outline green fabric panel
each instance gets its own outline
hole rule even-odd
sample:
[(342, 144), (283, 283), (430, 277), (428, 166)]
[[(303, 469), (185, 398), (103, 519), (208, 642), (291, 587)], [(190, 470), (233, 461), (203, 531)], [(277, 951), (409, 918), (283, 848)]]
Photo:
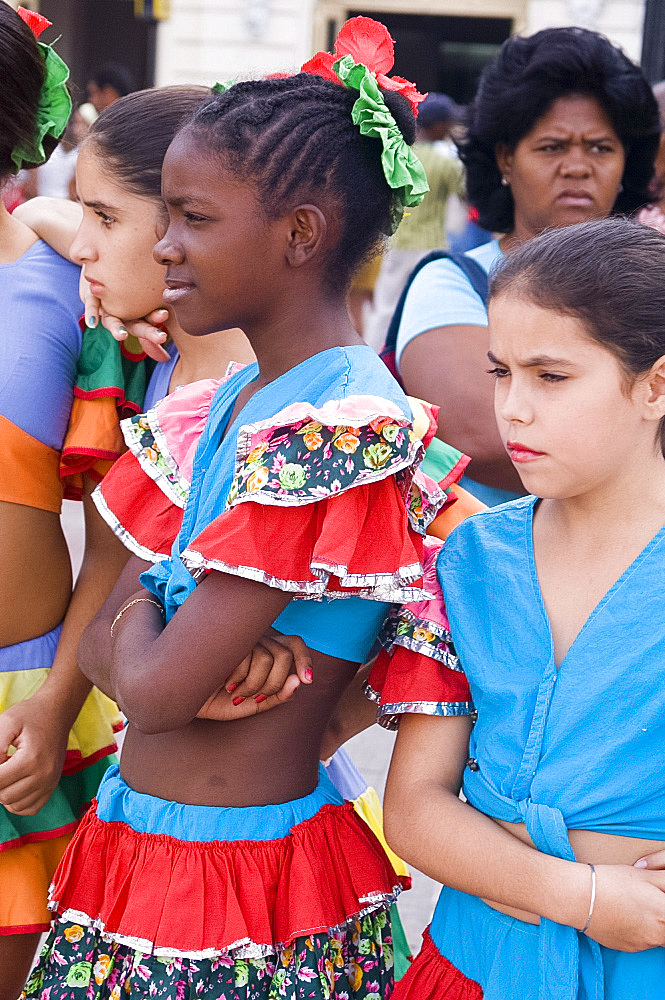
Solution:
[(406, 974), (411, 964), (410, 958), (412, 954), (406, 936), (399, 914), (398, 906), (395, 902), (390, 909), (394, 955), (394, 977), (396, 983)]
[(84, 808), (95, 796), (103, 775), (110, 765), (117, 762), (116, 755), (111, 755), (72, 775), (63, 776), (46, 805), (35, 816), (18, 816), (10, 813), (0, 805), (0, 845), (27, 836), (36, 841), (47, 838), (39, 835), (68, 826), (78, 821)]
[(421, 467), (424, 473), (437, 482), (444, 480), (461, 458), (461, 453), (452, 446), (435, 437), (428, 446)]
[(99, 325), (94, 329), (87, 329), (83, 332), (81, 350), (78, 361), (76, 387), (82, 394), (97, 394), (100, 389), (111, 387), (121, 390), (127, 400), (141, 411), (147, 385), (155, 364), (150, 358), (137, 361), (126, 358), (121, 350), (121, 346), (104, 326)]

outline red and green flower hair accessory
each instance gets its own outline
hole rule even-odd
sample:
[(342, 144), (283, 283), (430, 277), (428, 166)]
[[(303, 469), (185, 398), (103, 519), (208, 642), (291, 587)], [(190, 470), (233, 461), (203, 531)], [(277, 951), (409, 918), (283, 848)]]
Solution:
[[(352, 119), (363, 135), (381, 140), (383, 147), (381, 161), (386, 182), (394, 192), (391, 226), (391, 234), (395, 232), (402, 218), (405, 208), (417, 206), (429, 189), (424, 169), (420, 161), (404, 138), (383, 97), (382, 90), (389, 90), (401, 94), (409, 103), (414, 114), (418, 115), (418, 105), (427, 96), (418, 91), (415, 85), (401, 77), (387, 75), (394, 65), (394, 43), (385, 25), (370, 18), (359, 16), (347, 20), (336, 37), (334, 53), (318, 52), (301, 67), (301, 72), (317, 75), (348, 88), (357, 90), (359, 95), (352, 108)], [(214, 84), (213, 91), (222, 93), (234, 86), (232, 80)], [(277, 78), (287, 74), (270, 74)]]
[(415, 85), (400, 77), (386, 75), (394, 64), (394, 51), (393, 40), (384, 25), (370, 18), (360, 16), (348, 20), (341, 28), (334, 45), (334, 53), (319, 52), (302, 66), (302, 71), (320, 76), (357, 91), (359, 95), (352, 108), (352, 119), (363, 135), (381, 140), (383, 148), (381, 160), (385, 179), (394, 192), (391, 233), (397, 229), (405, 208), (417, 206), (429, 190), (424, 167), (404, 138), (383, 97), (382, 90), (389, 90), (401, 94), (410, 104), (415, 116), (418, 112), (418, 104), (427, 96), (419, 93)]
[[(45, 75), (40, 94), (33, 136), (29, 142), (14, 147), (11, 154), (15, 174), (24, 164), (32, 166), (41, 164), (48, 158), (43, 145), (45, 137), (49, 135), (56, 139), (60, 137), (64, 131), (72, 109), (71, 99), (65, 83), (69, 77), (68, 67), (49, 45), (36, 42), (44, 60)], [(51, 23), (46, 18), (32, 11), (19, 7), (16, 11), (37, 38)]]

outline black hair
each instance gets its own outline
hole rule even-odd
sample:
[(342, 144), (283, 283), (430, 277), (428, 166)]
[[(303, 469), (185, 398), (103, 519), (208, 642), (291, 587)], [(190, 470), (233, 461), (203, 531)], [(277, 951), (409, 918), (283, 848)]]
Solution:
[(89, 77), (89, 82), (96, 84), (101, 90), (108, 86), (115, 90), (121, 98), (135, 90), (135, 84), (131, 71), (125, 66), (116, 62), (107, 62), (96, 69)]
[[(6, 3), (0, 1), (0, 79), (2, 83), (2, 101), (0, 105), (0, 179), (4, 179), (16, 170), (11, 157), (12, 150), (17, 146), (29, 145), (33, 137), (41, 88), (44, 81), (45, 71), (44, 61), (34, 36), (29, 28), (13, 9)], [(47, 136), (44, 142), (44, 150), (50, 154), (57, 144), (57, 140)]]
[[(341, 222), (341, 236), (327, 258), (326, 286), (334, 295), (345, 290), (357, 268), (379, 248), (383, 236), (390, 232), (394, 193), (387, 183), (381, 165), (382, 143), (377, 139), (363, 136), (350, 117), (358, 92), (315, 75), (301, 73), (290, 77), (240, 82), (205, 104), (185, 127), (203, 146), (222, 158), (224, 165), (233, 172), (250, 179), (257, 185), (262, 208), (269, 218), (278, 218), (299, 203), (317, 203), (324, 194), (334, 199)], [(386, 90), (382, 94), (407, 143), (411, 144), (415, 137), (415, 118), (407, 101), (400, 95)]]
[(648, 189), (660, 133), (657, 104), (642, 71), (619, 49), (598, 33), (580, 28), (556, 28), (541, 31), (528, 38), (514, 36), (505, 41), (495, 59), (485, 67), (467, 117), (468, 135), (460, 145), (460, 156), (466, 167), (468, 198), (478, 211), (480, 225), (492, 231), (511, 232), (514, 224), (514, 204), (510, 187), (502, 186), (496, 159), (496, 147), (501, 144), (512, 150), (558, 98), (573, 95), (594, 97), (608, 116), (626, 152), (622, 186), (613, 209), (615, 213), (630, 214), (649, 201)]
[[(665, 351), (665, 235), (637, 222), (618, 217), (591, 221), (545, 232), (511, 252), (492, 276), (490, 298), (506, 293), (515, 295), (538, 306), (581, 320), (591, 338), (616, 356), (630, 384), (639, 376), (646, 373)], [(665, 421), (664, 417), (660, 429), (661, 447), (665, 456)]]
[(161, 170), (166, 151), (181, 124), (210, 96), (210, 89), (203, 87), (170, 86), (134, 92), (118, 100), (103, 111), (92, 125), (83, 145), (95, 146), (115, 178), (134, 194), (161, 199)]

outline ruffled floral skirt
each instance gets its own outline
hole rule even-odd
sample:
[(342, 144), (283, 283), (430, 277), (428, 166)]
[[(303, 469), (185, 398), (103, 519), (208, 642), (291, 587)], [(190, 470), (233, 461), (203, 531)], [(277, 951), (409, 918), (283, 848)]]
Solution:
[(397, 874), (374, 834), (340, 795), (321, 769), (319, 784), (312, 794), (288, 803), (240, 809), (182, 805), (132, 791), (113, 766), (100, 786), (98, 797), (71, 842), (53, 879), (50, 907), (58, 916), (23, 996), (43, 1000), (124, 1000), (125, 996), (179, 1000), (203, 996), (213, 1000), (267, 1000), (271, 998), (351, 1000), (390, 997), (393, 987), (393, 950), (389, 907), (410, 879)]
[(31, 976), (23, 996), (37, 1000), (45, 995), (50, 1000), (121, 1000), (128, 996), (140, 1000), (187, 1000), (197, 998), (208, 1000), (314, 1000), (388, 999), (393, 989), (393, 955), (389, 916), (384, 908), (347, 924), (333, 934), (315, 934), (301, 937), (275, 954), (264, 958), (242, 959), (220, 956), (213, 959), (155, 958), (114, 942), (105, 943), (99, 933), (70, 922), (59, 922), (44, 948), (39, 966)]

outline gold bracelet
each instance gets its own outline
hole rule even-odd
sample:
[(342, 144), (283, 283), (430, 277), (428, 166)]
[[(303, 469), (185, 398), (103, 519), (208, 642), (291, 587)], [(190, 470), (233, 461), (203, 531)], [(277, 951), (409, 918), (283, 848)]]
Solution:
[(160, 611), (164, 620), (165, 620), (165, 612), (161, 603), (151, 598), (136, 598), (121, 608), (115, 617), (110, 627), (110, 631), (111, 637), (114, 637), (114, 628), (122, 616), (128, 609), (137, 604), (142, 602), (149, 603), (157, 607)]

